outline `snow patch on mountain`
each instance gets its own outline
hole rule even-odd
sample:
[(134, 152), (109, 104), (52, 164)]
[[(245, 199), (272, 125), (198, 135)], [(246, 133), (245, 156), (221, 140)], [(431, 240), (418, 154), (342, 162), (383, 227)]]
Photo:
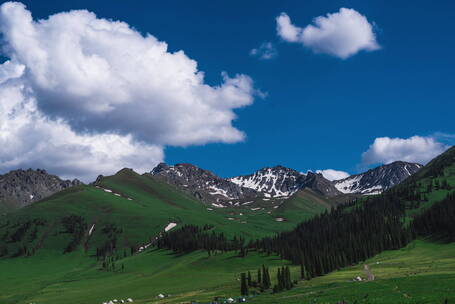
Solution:
[(419, 164), (396, 161), (396, 162), (371, 169), (366, 172), (348, 177), (344, 179), (334, 181), (335, 187), (341, 192), (347, 194), (358, 194), (369, 195), (378, 194), (400, 183), (404, 180), (418, 171), (423, 166)]
[(280, 166), (278, 166), (271, 168), (264, 168), (250, 175), (234, 177), (228, 180), (242, 187), (249, 188), (262, 193), (269, 198), (273, 197), (274, 198), (286, 197), (290, 196), (299, 190), (301, 184), (300, 179), (306, 176), (294, 170)]

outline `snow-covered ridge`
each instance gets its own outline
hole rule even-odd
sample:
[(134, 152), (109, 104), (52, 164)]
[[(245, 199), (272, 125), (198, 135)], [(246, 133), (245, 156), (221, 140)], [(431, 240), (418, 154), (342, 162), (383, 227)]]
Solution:
[(299, 190), (301, 185), (301, 179), (305, 177), (305, 175), (292, 169), (286, 168), (281, 166), (277, 166), (272, 168), (264, 168), (250, 175), (234, 177), (229, 179), (228, 180), (242, 187), (249, 188), (262, 193), (267, 197), (271, 197), (275, 198), (282, 197), (286, 197), (290, 196)]

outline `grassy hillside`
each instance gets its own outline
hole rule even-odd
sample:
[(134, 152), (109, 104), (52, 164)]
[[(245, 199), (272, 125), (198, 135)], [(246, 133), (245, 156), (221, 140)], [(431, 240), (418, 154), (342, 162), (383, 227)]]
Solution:
[(170, 223), (177, 223), (177, 228), (187, 224), (203, 226), (208, 225), (216, 232), (221, 232), (230, 238), (235, 235), (250, 239), (255, 239), (294, 228), (296, 224), (313, 216), (332, 206), (326, 199), (309, 190), (301, 191), (278, 208), (255, 207), (209, 208), (197, 200), (174, 187), (145, 175), (140, 175), (129, 169), (124, 169), (112, 176), (103, 178), (96, 186), (86, 185), (71, 188), (0, 218), (0, 256), (4, 258), (35, 254), (40, 251), (51, 251), (59, 254), (76, 250), (87, 256), (92, 256), (101, 248), (113, 243), (121, 255), (125, 251), (129, 253), (132, 247), (137, 248), (149, 243)]
[(247, 259), (239, 258), (233, 253), (209, 257), (205, 252), (196, 252), (182, 256), (177, 256), (168, 251), (159, 251), (153, 250), (122, 259), (121, 262), (124, 266), (124, 271), (111, 272), (101, 271), (92, 259), (87, 259), (76, 253), (65, 256), (46, 255), (42, 254), (29, 258), (23, 258), (0, 260), (0, 284), (1, 288), (0, 303), (36, 303), (59, 304), (101, 303), (107, 300), (133, 298), (138, 303), (149, 303), (157, 301), (156, 296), (160, 293), (173, 295), (169, 298), (172, 302), (188, 301), (195, 299), (202, 299), (209, 300), (216, 296), (232, 296), (238, 294), (238, 274), (246, 269), (254, 270), (264, 263), (271, 266), (282, 265), (281, 261), (272, 256), (268, 257), (251, 254)]
[[(345, 268), (307, 282), (300, 282), (296, 288), (290, 291), (276, 294), (265, 294), (251, 300), (252, 303), (271, 304), (285, 303), (289, 304), (306, 303), (338, 303), (342, 301), (350, 304), (355, 303), (396, 304), (407, 303), (432, 304), (443, 303), (447, 299), (449, 303), (455, 302), (455, 250), (455, 244), (439, 244), (421, 240), (416, 240), (403, 249), (383, 252), (359, 265)], [(366, 263), (375, 276), (375, 280), (356, 282), (352, 280), (358, 276), (365, 278), (363, 267)]]
[(44, 200), (0, 218), (0, 246), (7, 247), (7, 256), (14, 255), (25, 246), (27, 252), (42, 250), (53, 250), (61, 253), (70, 239), (76, 236), (77, 232), (65, 232), (63, 220), (72, 216), (77, 216), (83, 218), (79, 230), (83, 230), (78, 249), (83, 249), (89, 254), (110, 239), (115, 239), (119, 248), (137, 247), (148, 242), (157, 235), (171, 222), (181, 225), (188, 224), (213, 226), (215, 231), (222, 232), (229, 236), (242, 235), (247, 238), (255, 238), (288, 228), (276, 222), (270, 214), (255, 214), (251, 212), (245, 215), (246, 220), (235, 219), (225, 211), (219, 213), (215, 210), (209, 210), (199, 202), (183, 193), (168, 185), (140, 175), (128, 169), (124, 169), (114, 176), (103, 179), (98, 187), (92, 186), (80, 186), (63, 191)]
[[(31, 258), (20, 257), (16, 259), (0, 260), (0, 284), (1, 288), (0, 303), (39, 303), (58, 304), (101, 303), (106, 300), (133, 298), (136, 303), (180, 303), (195, 300), (206, 304), (215, 297), (232, 297), (239, 296), (239, 273), (248, 270), (253, 272), (264, 263), (271, 268), (272, 283), (274, 283), (277, 267), (288, 263), (273, 256), (269, 257), (252, 253), (246, 258), (239, 258), (233, 253), (209, 257), (205, 252), (195, 252), (189, 255), (177, 256), (167, 251), (152, 250), (120, 260), (124, 265), (124, 271), (110, 272), (101, 271), (92, 259), (87, 259), (76, 253), (63, 256), (40, 254)], [(354, 282), (353, 278), (360, 276), (364, 278), (363, 264), (345, 268), (307, 282), (300, 282), (293, 290), (276, 294), (268, 292), (248, 299), (250, 303), (334, 303), (344, 300), (348, 303), (400, 303), (443, 303), (444, 300), (455, 301), (455, 287), (452, 282), (455, 278), (455, 244), (438, 244), (426, 241), (418, 240), (400, 250), (384, 252), (366, 261), (376, 278), (373, 282)], [(292, 275), (296, 280), (299, 276), (299, 266), (292, 266)], [(156, 296), (161, 293), (172, 295), (164, 300), (159, 300)]]

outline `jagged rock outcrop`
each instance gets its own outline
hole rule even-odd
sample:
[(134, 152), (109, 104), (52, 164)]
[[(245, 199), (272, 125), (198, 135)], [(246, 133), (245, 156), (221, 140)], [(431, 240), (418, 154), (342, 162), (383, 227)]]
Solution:
[(8, 204), (10, 207), (17, 208), (23, 207), (32, 203), (40, 200), (64, 189), (82, 184), (79, 180), (62, 180), (57, 176), (49, 174), (44, 170), (40, 169), (34, 170), (31, 169), (25, 170), (20, 169), (12, 171), (0, 176), (0, 204)]

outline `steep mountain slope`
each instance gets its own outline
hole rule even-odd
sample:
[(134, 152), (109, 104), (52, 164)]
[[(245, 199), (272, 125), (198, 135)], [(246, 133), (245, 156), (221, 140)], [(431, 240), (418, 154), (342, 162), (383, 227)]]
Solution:
[(342, 194), (334, 185), (332, 182), (323, 177), (323, 175), (319, 173), (316, 173), (308, 172), (304, 181), (301, 188), (308, 188), (326, 197), (333, 197)]
[(56, 176), (49, 174), (44, 170), (39, 169), (35, 170), (29, 169), (27, 170), (15, 170), (0, 176), (0, 205), (8, 206), (9, 209), (19, 208), (40, 200), (53, 194), (68, 188), (82, 184), (79, 180), (76, 179), (72, 181), (68, 180), (63, 180)]
[(350, 176), (344, 179), (333, 181), (333, 183), (338, 190), (343, 193), (350, 194), (354, 193), (367, 195), (370, 194), (378, 194), (398, 184), (407, 178), (420, 170), (423, 166), (419, 164), (397, 161), (390, 164), (380, 166), (360, 174)]

